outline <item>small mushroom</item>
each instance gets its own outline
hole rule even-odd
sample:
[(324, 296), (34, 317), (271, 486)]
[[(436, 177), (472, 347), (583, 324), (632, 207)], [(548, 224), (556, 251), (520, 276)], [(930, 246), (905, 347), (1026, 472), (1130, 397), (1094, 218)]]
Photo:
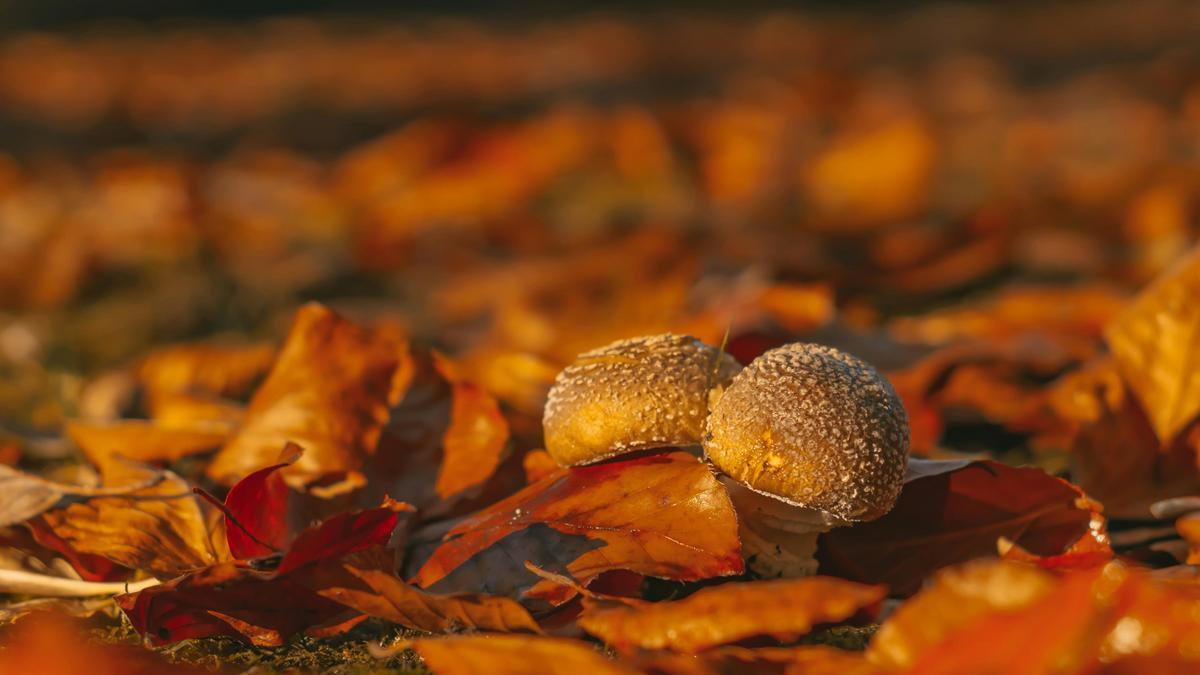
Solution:
[(713, 406), (703, 438), (704, 455), (721, 471), (740, 519), (743, 551), (751, 570), (763, 577), (804, 576), (816, 572), (815, 552), (817, 535), (834, 527), (876, 519), (890, 511), (899, 494), (907, 465), (909, 432), (905, 409), (889, 382), (867, 363), (834, 348), (798, 342), (765, 352), (737, 375)]
[(690, 336), (666, 334), (622, 340), (582, 354), (558, 375), (548, 395), (543, 418), (546, 451), (562, 466), (587, 465), (629, 452), (661, 447), (699, 445), (712, 394), (717, 395), (742, 367), (732, 357)]

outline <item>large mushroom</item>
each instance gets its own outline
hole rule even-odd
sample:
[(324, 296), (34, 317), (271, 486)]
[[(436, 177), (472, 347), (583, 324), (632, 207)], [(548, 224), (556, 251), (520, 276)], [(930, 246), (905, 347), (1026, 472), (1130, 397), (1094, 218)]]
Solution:
[(899, 494), (907, 465), (909, 433), (905, 409), (889, 382), (867, 363), (834, 348), (798, 342), (763, 353), (736, 376), (713, 406), (703, 438), (704, 455), (720, 470), (739, 515), (744, 554), (749, 568), (762, 577), (803, 576), (816, 572), (815, 554), (817, 535), (834, 527), (876, 519), (890, 511)]
[(586, 465), (634, 451), (674, 446), (699, 446), (711, 397), (718, 395), (742, 367), (731, 357), (691, 336), (665, 334), (622, 340), (582, 354), (557, 376), (544, 408), (543, 425), (546, 450), (557, 463), (566, 466)]

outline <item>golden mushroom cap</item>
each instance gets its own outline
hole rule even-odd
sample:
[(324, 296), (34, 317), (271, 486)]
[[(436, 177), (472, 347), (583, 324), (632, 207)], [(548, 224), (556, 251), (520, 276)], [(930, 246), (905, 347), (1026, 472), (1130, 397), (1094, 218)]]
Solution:
[(559, 374), (548, 395), (543, 418), (546, 451), (562, 466), (587, 464), (643, 449), (700, 443), (711, 390), (719, 392), (742, 367), (733, 358), (691, 336), (667, 334), (621, 340), (582, 354)]
[(870, 365), (835, 348), (797, 342), (763, 353), (736, 376), (715, 405), (708, 420), (703, 445), (707, 458), (721, 471), (752, 489), (800, 507), (811, 508), (840, 521), (874, 520), (891, 510), (899, 494), (907, 465), (909, 433), (906, 411), (890, 383)]

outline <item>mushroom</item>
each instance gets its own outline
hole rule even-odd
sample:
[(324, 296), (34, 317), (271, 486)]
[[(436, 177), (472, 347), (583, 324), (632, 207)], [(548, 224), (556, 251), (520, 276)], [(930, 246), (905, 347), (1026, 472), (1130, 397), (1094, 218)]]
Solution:
[(699, 445), (709, 407), (710, 394), (717, 395), (742, 367), (731, 357), (691, 336), (667, 334), (621, 340), (582, 354), (558, 375), (549, 393), (542, 418), (546, 450), (559, 465), (574, 466), (597, 462), (625, 453), (660, 447)]
[(816, 572), (815, 552), (817, 535), (834, 527), (876, 519), (890, 511), (899, 494), (907, 465), (909, 433), (905, 409), (889, 382), (867, 363), (834, 348), (796, 342), (763, 353), (735, 377), (712, 407), (702, 442), (706, 458), (719, 469), (739, 516), (743, 550), (749, 568), (762, 577), (805, 576)]

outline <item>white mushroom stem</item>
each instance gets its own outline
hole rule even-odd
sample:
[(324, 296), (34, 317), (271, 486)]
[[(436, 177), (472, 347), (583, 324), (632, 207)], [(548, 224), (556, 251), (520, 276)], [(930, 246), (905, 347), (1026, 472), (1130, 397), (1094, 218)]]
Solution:
[(20, 594), (41, 597), (83, 597), (120, 594), (139, 591), (159, 584), (159, 580), (152, 578), (131, 582), (96, 582), (49, 576), (18, 570), (0, 569), (0, 593)]
[(792, 505), (771, 496), (755, 492), (725, 475), (719, 478), (726, 487), (738, 516), (743, 556), (750, 571), (763, 578), (796, 578), (814, 575), (817, 571), (816, 550), (818, 536), (841, 523), (816, 510)]

